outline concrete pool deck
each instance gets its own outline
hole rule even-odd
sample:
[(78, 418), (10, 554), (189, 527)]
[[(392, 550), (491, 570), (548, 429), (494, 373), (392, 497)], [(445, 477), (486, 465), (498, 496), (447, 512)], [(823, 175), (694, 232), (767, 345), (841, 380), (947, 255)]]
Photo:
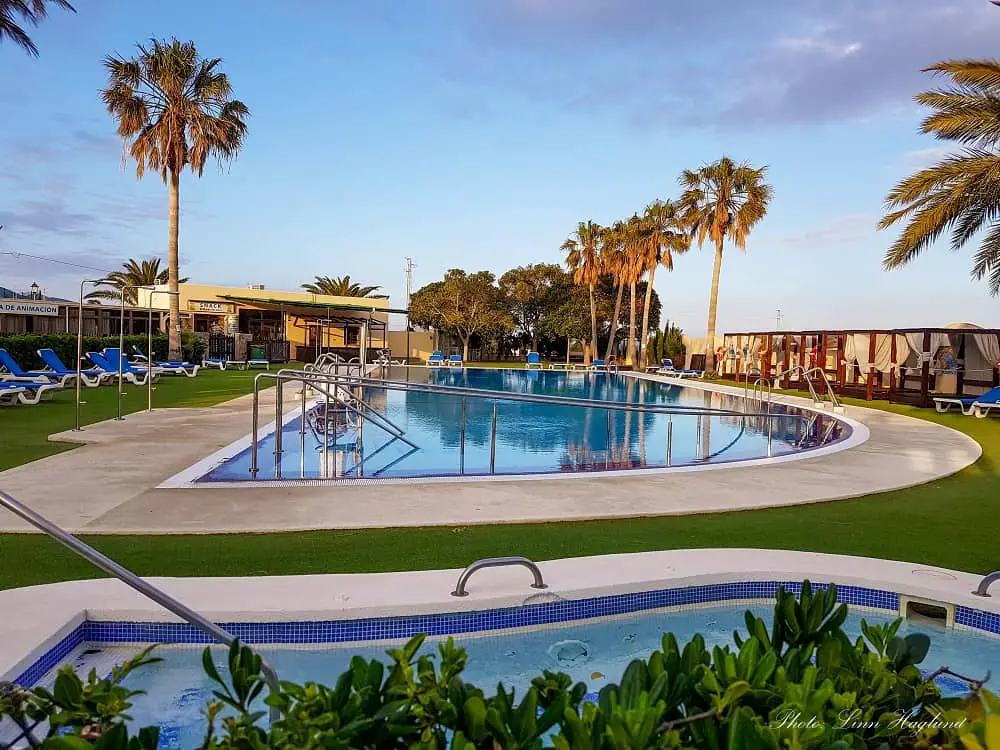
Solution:
[[(83, 443), (81, 447), (0, 473), (0, 487), (70, 532), (93, 534), (160, 534), (297, 531), (301, 530), (541, 522), (679, 515), (784, 506), (835, 500), (913, 486), (952, 474), (976, 461), (982, 453), (978, 444), (963, 433), (929, 422), (867, 408), (849, 406), (846, 414), (871, 432), (867, 441), (843, 451), (769, 464), (768, 458), (751, 465), (720, 465), (710, 470), (679, 472), (640, 471), (612, 476), (597, 474), (524, 479), (370, 484), (291, 484), (287, 486), (158, 488), (162, 482), (250, 432), (251, 397), (247, 396), (212, 407), (193, 409), (163, 409), (91, 425), (81, 432), (60, 433), (51, 439)], [(0, 531), (22, 532), (34, 529), (11, 514), (0, 514)], [(685, 386), (742, 394), (742, 388), (684, 382)], [(273, 414), (273, 392), (261, 393), (262, 414)], [(794, 405), (811, 405), (807, 399), (779, 395), (775, 400)], [(286, 386), (285, 403), (295, 409), (294, 386)]]

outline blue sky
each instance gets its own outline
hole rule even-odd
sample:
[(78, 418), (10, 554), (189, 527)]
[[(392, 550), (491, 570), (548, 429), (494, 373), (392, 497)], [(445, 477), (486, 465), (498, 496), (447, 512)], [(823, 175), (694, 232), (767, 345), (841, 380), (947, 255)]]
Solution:
[[(719, 331), (770, 328), (780, 307), (785, 328), (941, 325), (961, 320), (1000, 327), (1000, 303), (968, 276), (971, 248), (957, 255), (939, 247), (900, 272), (883, 273), (880, 258), (894, 234), (875, 231), (885, 193), (898, 178), (942, 155), (941, 144), (917, 133), (921, 114), (911, 97), (935, 82), (919, 69), (942, 58), (996, 55), (1000, 10), (984, 0), (471, 0), (288, 0), (280, 6), (260, 0), (175, 0), (166, 4), (127, 0), (78, 0), (76, 15), (56, 10), (33, 34), (42, 56), (33, 60), (7, 42), (0, 46), (0, 239), (0, 248), (113, 270), (124, 258), (165, 256), (167, 195), (156, 176), (136, 181), (132, 165), (122, 170), (121, 148), (98, 96), (106, 77), (100, 60), (109, 53), (132, 54), (134, 44), (154, 36), (194, 40), (203, 56), (221, 56), (236, 92), (253, 113), (244, 152), (230, 168), (182, 177), (181, 272), (198, 282), (294, 289), (318, 273), (382, 285), (398, 305), (403, 302), (403, 256), (414, 257), (416, 287), (439, 278), (448, 267), (503, 271), (517, 264), (561, 260), (558, 247), (580, 219), (611, 223), (657, 198), (676, 197), (678, 172), (725, 155), (768, 167), (776, 195), (769, 215), (750, 238), (747, 254), (728, 251), (721, 281)], [(704, 334), (712, 253), (694, 249), (656, 279), (666, 314), (692, 335)], [(0, 254), (0, 285), (24, 289), (37, 280), (49, 294), (71, 296), (86, 270)]]

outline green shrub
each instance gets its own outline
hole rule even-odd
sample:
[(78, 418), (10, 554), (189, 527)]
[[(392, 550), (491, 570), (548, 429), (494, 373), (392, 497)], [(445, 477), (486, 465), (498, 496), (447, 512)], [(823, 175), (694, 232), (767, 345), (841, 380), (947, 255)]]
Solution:
[[(634, 748), (698, 748), (702, 750), (885, 750), (889, 748), (954, 748), (1000, 750), (1000, 702), (974, 683), (975, 702), (942, 699), (939, 690), (917, 667), (927, 653), (929, 639), (923, 635), (897, 636), (899, 623), (863, 627), (863, 636), (852, 641), (842, 629), (848, 608), (836, 604), (836, 588), (814, 591), (806, 581), (799, 599), (780, 589), (771, 626), (747, 611), (745, 633), (734, 633), (734, 644), (708, 649), (700, 634), (681, 646), (672, 634), (664, 634), (659, 651), (628, 665), (619, 683), (605, 686), (595, 700), (587, 700), (587, 687), (562, 673), (543, 672), (520, 697), (500, 683), (491, 693), (462, 680), (467, 655), (449, 639), (438, 646), (437, 655), (418, 654), (424, 635), (388, 652), (389, 665), (357, 656), (333, 685), (283, 683), (263, 701), (282, 715), (266, 729), (260, 725), (266, 712), (258, 699), (265, 691), (261, 658), (237, 642), (229, 650), (229, 678), (219, 675), (206, 648), (202, 665), (216, 688), (206, 710), (206, 747), (233, 750), (313, 748), (450, 748), (457, 750), (554, 747), (563, 750), (622, 750)], [(49, 722), (45, 746), (65, 750), (154, 750), (159, 729), (148, 727), (130, 737), (124, 718), (134, 694), (119, 684), (130, 671), (150, 662), (147, 650), (102, 680), (93, 671), (85, 683), (67, 666), (60, 671), (52, 691), (0, 686), (0, 714), (23, 726), (40, 719)]]
[[(0, 337), (0, 348), (6, 349), (21, 367), (28, 370), (41, 368), (43, 363), (37, 353), (39, 349), (52, 348), (66, 366), (71, 368), (75, 367), (77, 352), (77, 339), (75, 335), (61, 334), (28, 334), (23, 335)], [(182, 335), (182, 349), (185, 360), (192, 362), (201, 362), (205, 349), (204, 342), (193, 333), (185, 331)], [(117, 336), (100, 337), (84, 336), (83, 341), (83, 353), (102, 350), (109, 347), (116, 347), (120, 344)], [(133, 352), (133, 346), (139, 346), (142, 351), (148, 354), (148, 337), (144, 334), (124, 336), (124, 349), (130, 356)], [(165, 334), (153, 335), (153, 359), (163, 360), (167, 358), (168, 350), (168, 339)]]

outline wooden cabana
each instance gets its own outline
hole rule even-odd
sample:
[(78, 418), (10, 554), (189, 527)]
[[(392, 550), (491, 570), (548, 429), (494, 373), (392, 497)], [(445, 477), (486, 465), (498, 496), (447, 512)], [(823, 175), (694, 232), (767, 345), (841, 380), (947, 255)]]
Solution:
[[(873, 329), (744, 332), (724, 334), (716, 356), (722, 378), (741, 381), (780, 377), (775, 387), (806, 390), (808, 386), (802, 376), (802, 369), (821, 368), (834, 391), (840, 394), (868, 400), (881, 399), (926, 407), (932, 406), (934, 395), (964, 396), (978, 395), (1000, 384), (1000, 329), (982, 329), (967, 323), (940, 328)], [(822, 379), (814, 376), (813, 385), (821, 389)]]

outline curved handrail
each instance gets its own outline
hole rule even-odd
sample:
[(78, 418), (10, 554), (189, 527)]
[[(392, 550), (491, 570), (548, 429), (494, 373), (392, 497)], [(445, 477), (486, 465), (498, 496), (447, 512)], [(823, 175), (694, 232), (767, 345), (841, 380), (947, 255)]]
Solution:
[(976, 589), (971, 594), (982, 597), (991, 597), (988, 590), (992, 584), (1000, 580), (1000, 570), (987, 574), (980, 582)]
[(530, 587), (537, 589), (544, 589), (548, 588), (543, 579), (542, 574), (536, 563), (523, 556), (504, 557), (480, 559), (467, 566), (460, 575), (455, 589), (450, 596), (463, 597), (468, 595), (466, 585), (473, 574), (479, 570), (491, 567), (499, 567), (516, 565), (525, 567), (531, 571), (534, 580)]
[[(141, 578), (100, 552), (64, 530), (5, 492), (0, 491), (0, 505), (34, 526), (47, 535), (67, 547), (76, 554), (166, 609), (186, 622), (227, 646), (231, 646), (237, 640), (232, 634)], [(276, 695), (281, 691), (276, 669), (261, 655), (263, 677), (271, 691)], [(280, 711), (271, 706), (270, 713), (273, 720), (280, 717)]]

